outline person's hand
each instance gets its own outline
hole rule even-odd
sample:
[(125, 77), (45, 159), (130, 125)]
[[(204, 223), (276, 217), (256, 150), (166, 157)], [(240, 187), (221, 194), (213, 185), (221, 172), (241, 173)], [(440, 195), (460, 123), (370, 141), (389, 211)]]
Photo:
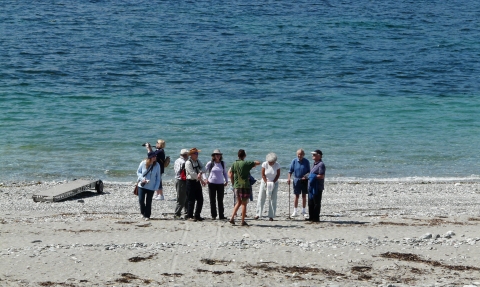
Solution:
[(291, 181), (290, 179), (287, 179), (287, 184), (290, 185)]
[(152, 147), (151, 147), (150, 143), (146, 143), (145, 146), (148, 152), (151, 152), (152, 151)]
[(224, 183), (225, 188), (227, 185), (228, 187), (228, 182)]

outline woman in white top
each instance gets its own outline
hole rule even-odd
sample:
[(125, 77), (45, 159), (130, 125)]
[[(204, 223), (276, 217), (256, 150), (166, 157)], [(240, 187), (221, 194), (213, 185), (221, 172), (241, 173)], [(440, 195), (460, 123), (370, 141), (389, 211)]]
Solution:
[(278, 180), (280, 176), (280, 166), (277, 162), (277, 155), (274, 153), (269, 153), (266, 157), (266, 161), (262, 165), (262, 172), (261, 170), (262, 180), (260, 184), (259, 197), (257, 203), (257, 207), (255, 219), (257, 219), (261, 216), (263, 211), (263, 207), (267, 197), (268, 199), (268, 204), (269, 208), (268, 215), (270, 221), (273, 221), (273, 217), (275, 217), (276, 209), (278, 186)]

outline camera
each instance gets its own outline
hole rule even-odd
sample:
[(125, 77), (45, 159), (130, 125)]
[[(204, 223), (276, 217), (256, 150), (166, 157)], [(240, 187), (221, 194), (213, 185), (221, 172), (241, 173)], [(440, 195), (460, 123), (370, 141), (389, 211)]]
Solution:
[(145, 186), (146, 182), (141, 182), (140, 184), (143, 188)]
[(146, 142), (141, 145), (144, 146), (150, 145), (150, 143)]

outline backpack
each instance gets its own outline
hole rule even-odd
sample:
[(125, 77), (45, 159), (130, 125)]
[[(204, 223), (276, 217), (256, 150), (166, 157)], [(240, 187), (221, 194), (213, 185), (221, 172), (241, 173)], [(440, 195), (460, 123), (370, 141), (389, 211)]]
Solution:
[[(181, 166), (180, 171), (180, 178), (181, 180), (185, 180), (187, 179), (186, 176), (185, 162), (186, 163), (185, 161)], [(197, 159), (197, 162), (198, 166), (196, 167), (193, 166), (193, 161), (190, 159), (187, 160), (190, 161), (192, 163), (192, 167), (198, 172), (198, 168), (200, 167), (200, 163)]]
[(164, 168), (168, 167), (170, 163), (170, 158), (168, 155), (163, 162), (164, 166)]
[(182, 180), (186, 180), (186, 173), (185, 166), (185, 162), (181, 165), (180, 172), (180, 179)]
[[(208, 172), (210, 173), (212, 169), (215, 164), (214, 162), (210, 161), (210, 166)], [(225, 168), (224, 161), (222, 159), (221, 164), (224, 171)]]

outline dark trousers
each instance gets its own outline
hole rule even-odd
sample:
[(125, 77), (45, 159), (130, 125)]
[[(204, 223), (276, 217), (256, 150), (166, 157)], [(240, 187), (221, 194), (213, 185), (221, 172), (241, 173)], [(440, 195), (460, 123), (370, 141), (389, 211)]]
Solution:
[(180, 180), (176, 179), (175, 184), (176, 189), (177, 193), (177, 199), (176, 203), (177, 203), (175, 210), (175, 215), (180, 216), (181, 216), (181, 212), (183, 208), (185, 212), (186, 213), (188, 209), (187, 204), (186, 185), (186, 181), (184, 180)]
[(138, 196), (141, 214), (146, 218), (150, 218), (151, 214), (152, 199), (155, 192), (154, 190), (145, 189), (139, 186), (138, 191)]
[[(203, 198), (202, 187), (200, 182), (196, 180), (187, 180), (186, 186), (188, 206), (187, 217), (190, 218), (200, 218), (201, 210), (202, 212), (203, 202)], [(196, 208), (195, 205), (195, 200), (196, 202)], [(194, 207), (195, 209), (195, 215), (194, 212)]]
[(217, 184), (209, 183), (208, 185), (209, 191), (210, 205), (212, 218), (216, 218), (217, 214), (216, 201), (218, 201), (218, 213), (220, 218), (224, 218), (224, 205), (223, 201), (224, 197), (224, 184)]
[(310, 198), (310, 193), (309, 195), (308, 204), (309, 220), (317, 222), (320, 221), (321, 202), (322, 198), (323, 191), (321, 191), (315, 195), (313, 195), (313, 198)]

